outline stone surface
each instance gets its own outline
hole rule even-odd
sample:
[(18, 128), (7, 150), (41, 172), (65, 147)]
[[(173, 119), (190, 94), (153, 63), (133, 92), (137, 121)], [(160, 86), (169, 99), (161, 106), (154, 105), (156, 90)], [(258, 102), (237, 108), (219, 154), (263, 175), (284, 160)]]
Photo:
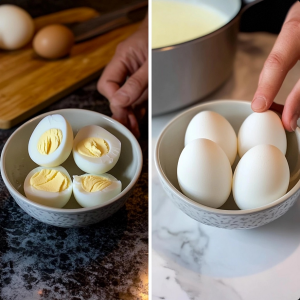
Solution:
[[(124, 206), (114, 215), (102, 222), (85, 228), (71, 229), (59, 228), (39, 222), (27, 214), (20, 208), (9, 194), (1, 178), (0, 179), (0, 281), (0, 299), (7, 300), (64, 299), (73, 300), (114, 299), (147, 299), (148, 289), (148, 156), (148, 133), (147, 118), (141, 123), (141, 137), (139, 141), (143, 152), (144, 162), (142, 173), (132, 195)], [(107, 100), (96, 91), (96, 81), (94, 81), (45, 109), (41, 113), (63, 108), (79, 108), (92, 110), (111, 116)], [(6, 141), (17, 127), (7, 130), (0, 130), (0, 152)]]
[[(269, 224), (249, 230), (229, 230), (216, 228), (202, 224), (189, 217), (174, 205), (169, 197), (164, 191), (153, 163), (152, 186), (152, 299), (179, 300), (243, 300), (262, 299), (267, 300), (300, 299), (299, 281), (300, 273), (300, 199), (292, 199), (296, 203), (286, 214)], [(265, 61), (276, 39), (275, 35), (264, 33), (240, 33), (239, 38), (238, 50), (233, 73), (227, 82), (218, 90), (202, 101), (218, 99), (234, 99), (251, 101), (257, 86), (259, 75)], [(288, 75), (276, 99), (277, 103), (283, 104), (288, 94), (299, 79), (300, 69), (299, 61)], [(186, 108), (179, 111), (153, 118), (152, 123), (152, 143), (154, 147), (160, 133), (167, 123)]]
[[(50, 226), (36, 220), (24, 212), (10, 196), (0, 176), (0, 300), (24, 300), (47, 299), (88, 300), (147, 299), (148, 289), (148, 155), (148, 119), (143, 119), (141, 126), (141, 137), (139, 141), (143, 152), (144, 162), (142, 173), (132, 195), (124, 206), (114, 215), (102, 222), (88, 227), (75, 229), (67, 229)], [(21, 6), (25, 9), (34, 17), (74, 7), (85, 6), (93, 7), (101, 12), (106, 12), (121, 8), (135, 1), (129, 0), (98, 1), (92, 0), (86, 1), (15, 0), (11, 1), (1, 1), (1, 4), (9, 3)], [(93, 110), (110, 116), (111, 114), (107, 100), (98, 93), (95, 80), (65, 98), (55, 103), (39, 113), (64, 108), (79, 108)], [(0, 153), (6, 141), (16, 128), (6, 130), (0, 130)]]

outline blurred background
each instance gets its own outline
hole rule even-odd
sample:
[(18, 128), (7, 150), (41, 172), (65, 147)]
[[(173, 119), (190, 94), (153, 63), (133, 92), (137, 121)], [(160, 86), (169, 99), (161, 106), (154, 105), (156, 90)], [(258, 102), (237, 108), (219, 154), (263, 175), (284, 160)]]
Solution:
[[(262, 2), (258, 3), (251, 7), (242, 15), (241, 22), (241, 31), (245, 32), (264, 31), (272, 33), (279, 33), (282, 25), (285, 19), (287, 13), (289, 9), (296, 1), (294, 0), (263, 0)], [(252, 3), (257, 2), (252, 0), (244, 2)]]
[[(265, 31), (273, 33), (278, 33), (288, 11), (292, 4), (297, 1), (292, 0), (263, 0), (263, 1), (250, 8), (243, 14), (241, 22), (241, 31), (247, 32), (256, 31)], [(86, 1), (82, 0), (73, 0), (75, 1), (67, 0), (62, 1), (56, 0), (35, 0), (31, 1), (25, 0), (13, 0), (9, 1), (5, 0), (6, 1), (0, 1), (0, 4), (14, 4), (19, 6), (26, 10), (34, 18), (43, 15), (70, 8), (85, 6), (93, 8), (103, 13), (109, 12), (126, 6), (130, 4), (142, 2), (138, 0), (122, 0), (124, 1), (116, 0), (104, 1), (90, 0)], [(247, 0), (245, 3), (256, 2), (252, 0)]]
[(102, 13), (106, 13), (115, 10), (128, 6), (130, 4), (141, 2), (142, 1), (136, 0), (116, 0), (104, 1), (90, 0), (86, 1), (82, 0), (73, 0), (75, 1), (67, 0), (62, 1), (56, 0), (45, 0), (47, 1), (39, 0), (30, 1), (26, 0), (19, 0), (13, 1), (0, 1), (0, 4), (13, 4), (21, 7), (27, 11), (33, 18), (52, 13), (71, 8), (80, 7), (84, 6), (93, 8), (98, 11)]
[[(142, 173), (132, 195), (121, 209), (114, 215), (100, 223), (83, 228), (61, 228), (45, 224), (38, 221), (25, 213), (12, 198), (0, 176), (0, 300), (63, 299), (77, 300), (94, 299), (148, 299), (148, 139), (148, 124), (147, 113), (140, 126), (141, 135), (139, 141), (144, 157)], [(102, 1), (53, 1), (18, 0), (14, 1), (0, 1), (0, 5), (5, 4), (14, 4), (24, 9), (34, 18), (72, 8), (81, 7), (90, 7), (102, 13), (114, 11), (139, 1), (122, 0)], [(77, 108), (90, 110), (111, 116), (108, 100), (97, 91), (98, 75), (64, 97), (34, 114), (30, 118), (45, 112), (66, 108)], [(28, 119), (9, 129), (0, 129), (0, 154), (4, 145), (13, 132)], [(10, 52), (0, 50), (0, 56), (6, 63), (6, 55), (17, 54), (23, 49)], [(65, 63), (70, 58), (65, 58), (51, 63)], [(12, 85), (20, 79), (11, 78), (8, 83)], [(41, 64), (48, 63), (42, 60), (37, 61)], [(46, 76), (57, 76), (48, 72)], [(10, 101), (2, 98), (0, 102)], [(69, 72), (68, 76), (73, 77), (73, 73)], [(13, 67), (17, 66), (19, 62), (15, 62)], [(48, 82), (49, 91), (52, 87)], [(0, 98), (6, 95), (0, 94)], [(15, 109), (14, 105), (11, 110)]]

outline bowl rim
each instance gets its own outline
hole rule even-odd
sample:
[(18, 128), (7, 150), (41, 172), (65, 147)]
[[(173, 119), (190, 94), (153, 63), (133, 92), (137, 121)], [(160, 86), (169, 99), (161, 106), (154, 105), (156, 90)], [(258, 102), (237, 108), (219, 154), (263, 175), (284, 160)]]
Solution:
[[(14, 193), (20, 199), (24, 202), (39, 209), (50, 212), (54, 213), (67, 214), (74, 214), (90, 212), (109, 205), (117, 200), (121, 198), (131, 190), (139, 178), (142, 170), (143, 164), (143, 158), (141, 148), (137, 140), (133, 134), (123, 125), (117, 121), (101, 113), (90, 110), (85, 109), (69, 108), (64, 109), (60, 109), (47, 112), (37, 116), (29, 120), (16, 129), (10, 136), (6, 142), (2, 150), (1, 155), (0, 168), (2, 177), (5, 184), (10, 193)], [(133, 177), (133, 178), (125, 189), (119, 194), (105, 203), (95, 206), (84, 208), (77, 208), (73, 209), (69, 208), (57, 208), (51, 207), (36, 203), (28, 199), (18, 191), (14, 187), (9, 180), (7, 176), (6, 171), (4, 167), (5, 153), (9, 143), (13, 138), (16, 133), (20, 131), (30, 123), (35, 121), (39, 119), (40, 120), (48, 115), (55, 114), (59, 114), (62, 112), (75, 112), (83, 111), (92, 114), (99, 115), (111, 123), (116, 124), (124, 129), (127, 134), (127, 138), (129, 136), (130, 140), (137, 152), (137, 168)]]
[[(159, 154), (161, 142), (168, 129), (179, 119), (186, 114), (198, 109), (200, 107), (204, 107), (208, 105), (218, 106), (220, 104), (234, 104), (238, 103), (247, 105), (251, 105), (251, 102), (246, 100), (219, 99), (217, 100), (211, 100), (203, 102), (186, 110), (182, 112), (176, 116), (170, 121), (166, 125), (161, 132), (156, 143), (155, 148), (155, 152), (154, 156), (155, 164), (158, 174), (160, 178), (169, 189), (179, 198), (188, 205), (193, 207), (198, 210), (200, 209), (209, 213), (225, 215), (238, 216), (251, 214), (260, 212), (264, 211), (281, 204), (282, 203), (296, 193), (300, 188), (300, 179), (290, 191), (278, 199), (268, 204), (254, 209), (238, 210), (227, 210), (209, 207), (192, 200), (179, 191), (169, 180), (163, 171), (160, 163)], [(300, 136), (300, 128), (298, 127), (295, 129)]]

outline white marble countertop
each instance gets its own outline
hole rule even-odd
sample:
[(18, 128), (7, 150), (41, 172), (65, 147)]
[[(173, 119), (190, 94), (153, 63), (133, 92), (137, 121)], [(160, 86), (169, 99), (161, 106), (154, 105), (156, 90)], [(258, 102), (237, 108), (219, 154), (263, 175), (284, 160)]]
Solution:
[[(269, 224), (256, 229), (246, 230), (226, 230), (207, 226), (197, 222), (186, 215), (171, 203), (160, 184), (155, 167), (153, 162), (152, 193), (152, 299), (181, 300), (293, 300), (300, 300), (300, 201), (284, 216)], [(222, 99), (232, 99), (251, 100), (255, 91), (260, 71), (266, 58), (274, 43), (276, 36), (264, 33), (240, 34), (237, 55), (233, 74), (229, 80), (216, 92), (205, 100)], [(286, 97), (293, 86), (299, 78), (300, 70), (299, 62), (288, 75), (276, 99), (276, 103), (284, 103)], [(154, 148), (158, 137), (163, 128), (174, 116), (184, 110), (153, 118), (152, 125), (152, 144)]]

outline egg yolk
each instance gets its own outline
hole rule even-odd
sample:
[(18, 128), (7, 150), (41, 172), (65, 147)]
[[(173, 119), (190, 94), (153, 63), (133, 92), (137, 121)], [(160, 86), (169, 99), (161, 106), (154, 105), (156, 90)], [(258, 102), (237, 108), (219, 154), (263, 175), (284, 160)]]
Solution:
[(85, 156), (90, 157), (97, 158), (107, 154), (109, 151), (109, 146), (107, 142), (103, 139), (94, 137), (89, 137), (79, 142), (77, 146), (77, 151), (81, 154)]
[(39, 153), (43, 154), (44, 155), (48, 155), (52, 153), (60, 146), (63, 136), (62, 137), (62, 132), (60, 129), (56, 129), (52, 128), (43, 133), (40, 138), (38, 142), (37, 146)]
[(70, 182), (67, 176), (61, 172), (56, 170), (48, 169), (42, 169), (42, 170), (36, 173), (31, 177), (30, 181), (30, 185), (34, 187), (35, 189), (50, 192), (61, 192), (65, 190), (69, 187), (70, 183)]
[(83, 176), (81, 182), (82, 188), (87, 192), (93, 192), (100, 191), (111, 185), (111, 181), (105, 177), (90, 175), (86, 176)]

